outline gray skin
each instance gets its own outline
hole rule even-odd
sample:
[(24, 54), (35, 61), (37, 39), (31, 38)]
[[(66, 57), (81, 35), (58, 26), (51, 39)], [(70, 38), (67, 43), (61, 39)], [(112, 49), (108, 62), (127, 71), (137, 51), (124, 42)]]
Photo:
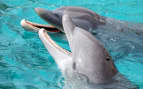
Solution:
[(72, 7), (68, 6), (70, 7), (62, 7), (55, 10), (51, 11), (44, 9), (40, 8), (36, 8), (35, 10), (39, 16), (50, 24), (54, 26), (63, 31), (62, 18), (63, 15), (65, 14), (70, 15), (70, 18), (71, 16), (73, 22), (76, 26), (87, 30), (91, 30), (97, 28), (99, 24), (100, 25), (101, 25), (105, 24), (105, 20), (104, 22), (105, 18), (101, 16), (100, 16), (94, 12), (86, 8), (78, 7)]
[[(50, 37), (44, 29), (40, 29), (38, 32), (40, 38), (50, 54), (51, 54), (62, 73), (66, 80), (77, 80), (79, 79), (75, 76), (78, 75), (78, 77), (82, 77), (86, 78), (87, 81), (86, 82), (87, 85), (90, 85), (90, 87), (86, 88), (84, 82), (86, 81), (81, 80), (77, 82), (74, 81), (74, 82), (77, 86), (77, 83), (82, 82), (82, 83), (78, 85), (83, 86), (83, 88), (79, 88), (79, 86), (75, 88), (75, 87), (72, 89), (103, 89), (107, 88), (114, 89), (127, 89), (130, 87), (130, 88), (131, 89), (135, 87), (135, 86), (129, 87), (131, 83), (125, 82), (123, 76), (119, 78), (118, 77), (117, 82), (115, 78), (118, 74), (120, 76), (113, 62), (111, 57), (108, 52), (104, 47), (92, 34), (85, 30), (74, 25), (71, 18), (67, 15), (64, 15), (62, 21), (65, 33), (69, 43), (71, 50), (71, 52), (68, 51), (62, 48), (55, 43)], [(73, 87), (73, 85), (70, 81), (70, 83)], [(71, 77), (72, 75), (72, 79)]]

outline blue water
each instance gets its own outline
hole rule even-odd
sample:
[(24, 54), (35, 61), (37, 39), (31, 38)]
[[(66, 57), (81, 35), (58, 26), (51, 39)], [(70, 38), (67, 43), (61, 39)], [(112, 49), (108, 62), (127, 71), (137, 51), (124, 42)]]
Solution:
[[(24, 18), (35, 22), (42, 23), (46, 23), (38, 17), (34, 11), (34, 7), (39, 7), (46, 8), (52, 10), (62, 6), (70, 6), (68, 5), (76, 6), (80, 6), (88, 8), (95, 11), (99, 14), (107, 17), (111, 17), (119, 20), (132, 22), (137, 23), (143, 23), (143, 0), (0, 0), (0, 89), (58, 89), (62, 88), (64, 79), (62, 77), (60, 71), (54, 61), (45, 48), (41, 42), (37, 34), (30, 32), (24, 30), (20, 25), (20, 21)], [(131, 81), (142, 89), (143, 89), (143, 44), (137, 40), (141, 38), (137, 38), (132, 42), (122, 43), (114, 45), (114, 47), (108, 46), (107, 47), (115, 61), (115, 63), (119, 71)], [(56, 42), (63, 47), (69, 50), (68, 42), (64, 39), (61, 39), (62, 34), (50, 34)]]

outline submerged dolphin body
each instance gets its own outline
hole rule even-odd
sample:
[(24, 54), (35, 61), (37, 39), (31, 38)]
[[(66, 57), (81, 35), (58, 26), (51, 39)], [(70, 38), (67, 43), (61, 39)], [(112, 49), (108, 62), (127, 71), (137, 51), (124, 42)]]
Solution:
[[(49, 52), (52, 56), (56, 62), (58, 66), (61, 70), (63, 75), (66, 79), (67, 80), (71, 80), (69, 81), (75, 80), (74, 83), (77, 84), (80, 82), (82, 83), (77, 87), (71, 88), (74, 89), (104, 89), (108, 88), (113, 89), (128, 89), (134, 87), (129, 85), (131, 84), (129, 83), (125, 84), (124, 81), (123, 81), (119, 79), (119, 81), (114, 78), (119, 74), (109, 54), (102, 44), (90, 33), (80, 28), (73, 24), (72, 20), (68, 15), (64, 15), (63, 18), (63, 27), (69, 43), (71, 50), (71, 52), (68, 51), (62, 48), (55, 43), (46, 32), (46, 30), (42, 29), (41, 28), (38, 32), (40, 38)], [(82, 77), (87, 80), (85, 81), (83, 81), (81, 77)], [(80, 79), (82, 80), (78, 81), (76, 80)], [(88, 85), (88, 87), (86, 86), (84, 85)], [(79, 78), (75, 77), (78, 76)]]

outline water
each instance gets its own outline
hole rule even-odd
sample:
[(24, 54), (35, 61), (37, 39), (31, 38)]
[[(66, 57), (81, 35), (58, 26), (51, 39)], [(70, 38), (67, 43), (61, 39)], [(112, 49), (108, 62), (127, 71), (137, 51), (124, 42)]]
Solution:
[[(72, 5), (85, 7), (95, 11), (101, 15), (114, 18), (120, 20), (143, 24), (143, 9), (142, 11), (143, 4), (143, 0), (125, 0), (127, 1), (121, 0), (87, 0), (64, 0), (66, 1), (58, 0), (52, 0), (54, 1), (48, 0), (0, 0), (0, 89), (58, 89), (62, 88), (63, 84), (63, 79), (61, 75), (60, 71), (52, 58), (48, 53), (43, 45), (39, 39), (38, 34), (26, 31), (20, 26), (20, 21), (24, 18), (35, 22), (42, 23), (46, 23), (38, 17), (34, 11), (34, 7), (39, 7), (46, 8), (52, 10), (59, 7), (64, 6)], [(138, 36), (131, 33), (129, 36), (124, 34), (123, 37), (120, 33), (116, 36), (111, 33), (105, 31), (108, 35), (102, 33), (98, 34), (100, 40), (104, 43), (106, 47), (110, 52), (112, 56), (119, 71), (127, 78), (142, 89), (143, 89), (143, 54), (142, 56), (143, 51), (143, 47), (142, 42), (143, 44), (142, 36)], [(60, 40), (64, 34), (50, 34), (56, 42), (63, 47), (69, 50), (68, 44), (65, 39)], [(110, 33), (113, 36), (109, 36)], [(108, 44), (111, 43), (111, 45)]]

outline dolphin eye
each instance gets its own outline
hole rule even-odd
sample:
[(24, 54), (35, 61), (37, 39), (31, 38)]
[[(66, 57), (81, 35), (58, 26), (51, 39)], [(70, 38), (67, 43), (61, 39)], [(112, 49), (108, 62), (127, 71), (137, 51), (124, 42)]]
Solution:
[(108, 58), (105, 59), (108, 61), (110, 61), (110, 59)]
[(106, 58), (106, 59), (104, 60), (109, 61), (111, 60), (111, 56), (109, 54), (104, 47), (104, 50), (105, 54), (104, 54)]
[(110, 57), (107, 57), (106, 60), (109, 61), (110, 61)]

